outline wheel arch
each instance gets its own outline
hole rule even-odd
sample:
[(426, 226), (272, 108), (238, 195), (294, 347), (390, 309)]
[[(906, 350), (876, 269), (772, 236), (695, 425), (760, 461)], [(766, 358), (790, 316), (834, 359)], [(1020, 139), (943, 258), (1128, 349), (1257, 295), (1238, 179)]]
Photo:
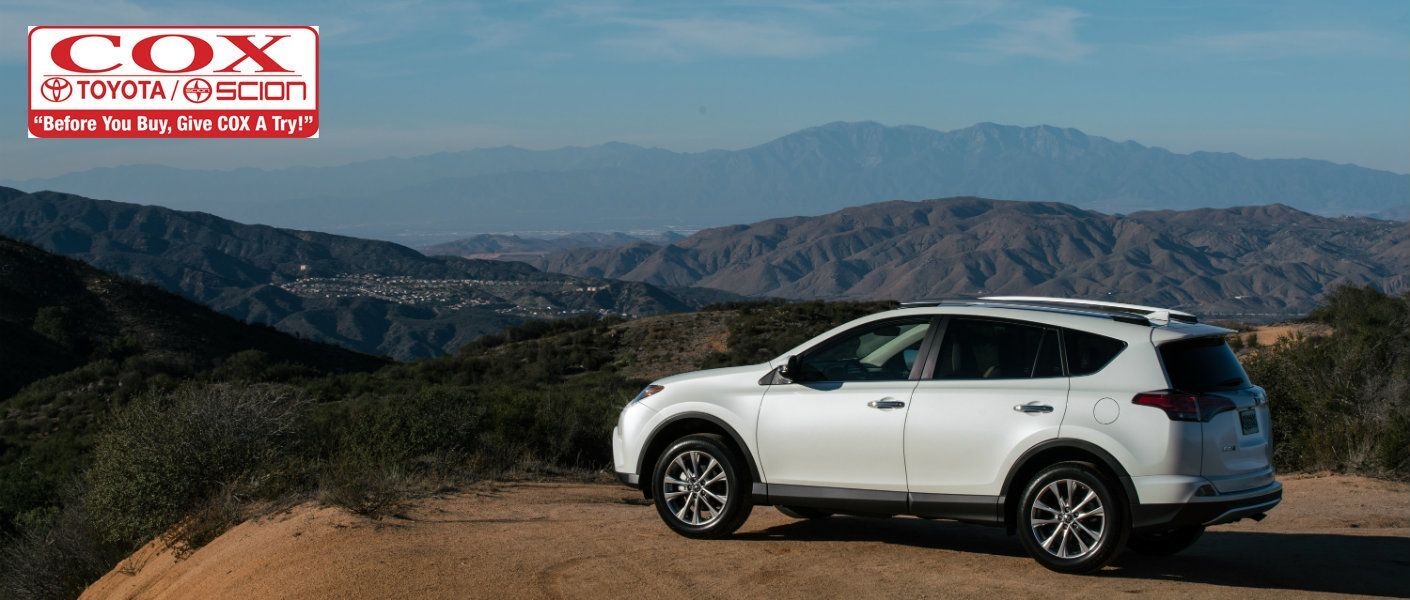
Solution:
[(752, 481), (761, 482), (760, 471), (748, 446), (741, 435), (723, 419), (706, 413), (696, 412), (686, 412), (672, 416), (656, 425), (649, 434), (638, 458), (636, 469), (641, 490), (645, 498), (651, 498), (652, 493), (650, 481), (651, 472), (660, 456), (671, 442), (687, 435), (703, 433), (710, 433), (721, 435), (732, 445), (748, 466)]
[(1000, 495), (1003, 523), (1012, 534), (1016, 527), (1017, 506), (1023, 489), (1034, 476), (1045, 467), (1061, 462), (1076, 461), (1091, 463), (1108, 478), (1117, 484), (1117, 489), (1129, 506), (1139, 504), (1138, 494), (1129, 474), (1117, 459), (1108, 452), (1093, 443), (1075, 439), (1053, 439), (1038, 444), (1023, 453), (1009, 471), (1001, 488)]

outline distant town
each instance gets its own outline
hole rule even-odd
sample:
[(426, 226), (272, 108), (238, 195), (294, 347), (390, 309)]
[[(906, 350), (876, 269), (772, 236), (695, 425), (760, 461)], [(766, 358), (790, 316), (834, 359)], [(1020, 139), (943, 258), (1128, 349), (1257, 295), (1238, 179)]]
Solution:
[(570, 281), (506, 280), (470, 279), (428, 279), (405, 276), (341, 273), (330, 277), (305, 277), (277, 284), (281, 289), (305, 298), (373, 298), (405, 305), (451, 310), (478, 308), (511, 315), (539, 317), (585, 314), (612, 315), (627, 315), (616, 311), (598, 308), (578, 308), (563, 306), (552, 300), (566, 294), (593, 294), (610, 290), (610, 284), (588, 284)]

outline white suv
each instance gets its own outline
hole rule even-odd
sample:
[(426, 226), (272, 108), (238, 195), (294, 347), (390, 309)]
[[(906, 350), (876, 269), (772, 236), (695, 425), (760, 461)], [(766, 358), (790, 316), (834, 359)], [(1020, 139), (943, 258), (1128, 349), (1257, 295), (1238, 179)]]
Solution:
[(1060, 572), (1088, 572), (1106, 565), (1123, 547), (1149, 554), (1171, 554), (1190, 546), (1208, 525), (1261, 517), (1282, 499), (1272, 466), (1269, 412), (1264, 391), (1251, 383), (1223, 338), (1230, 330), (1199, 323), (1188, 313), (1107, 302), (1027, 297), (993, 297), (976, 300), (917, 303), (859, 319), (826, 332), (766, 364), (703, 371), (664, 378), (647, 387), (623, 409), (612, 437), (615, 468), (621, 480), (652, 498), (665, 524), (684, 536), (707, 538), (727, 536), (744, 523), (754, 505), (771, 505), (796, 518), (822, 518), (835, 513), (878, 516), (910, 515), (1005, 526), (1042, 565)]

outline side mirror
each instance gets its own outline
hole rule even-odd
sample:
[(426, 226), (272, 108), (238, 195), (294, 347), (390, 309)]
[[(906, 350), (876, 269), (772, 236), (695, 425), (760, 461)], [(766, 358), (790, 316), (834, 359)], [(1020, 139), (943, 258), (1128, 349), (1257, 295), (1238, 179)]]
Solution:
[(798, 377), (802, 372), (801, 362), (795, 354), (787, 358), (785, 364), (778, 367), (771, 371), (762, 378), (759, 383), (762, 385), (779, 385), (797, 382)]
[(789, 379), (796, 379), (801, 373), (801, 361), (797, 355), (791, 355), (786, 359), (786, 363), (780, 371), (780, 374)]

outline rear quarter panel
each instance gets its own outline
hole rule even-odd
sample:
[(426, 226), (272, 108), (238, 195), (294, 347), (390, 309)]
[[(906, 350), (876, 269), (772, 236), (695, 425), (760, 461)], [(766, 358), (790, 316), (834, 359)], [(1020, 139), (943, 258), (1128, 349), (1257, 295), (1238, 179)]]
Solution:
[(1133, 404), (1131, 399), (1139, 392), (1163, 389), (1168, 385), (1154, 347), (1148, 338), (1123, 337), (1129, 346), (1101, 371), (1091, 375), (1071, 378), (1068, 408), (1058, 436), (1090, 442), (1110, 452), (1132, 476), (1185, 474), (1198, 475), (1200, 471), (1202, 437), (1200, 424), (1172, 421), (1162, 410)]

